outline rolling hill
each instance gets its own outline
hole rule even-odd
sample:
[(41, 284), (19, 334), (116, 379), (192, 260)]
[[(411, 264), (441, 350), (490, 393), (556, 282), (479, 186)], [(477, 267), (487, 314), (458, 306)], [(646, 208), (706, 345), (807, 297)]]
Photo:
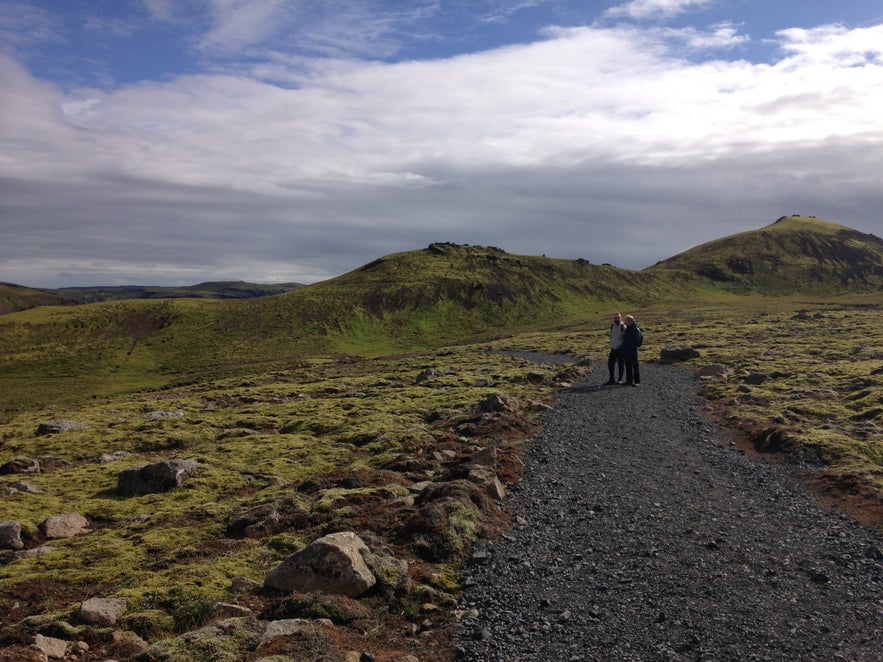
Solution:
[(577, 327), (590, 317), (614, 308), (635, 310), (654, 304), (729, 300), (741, 294), (784, 295), (797, 293), (822, 296), (850, 292), (877, 292), (883, 289), (883, 240), (819, 219), (789, 216), (758, 231), (742, 233), (700, 246), (639, 272), (584, 261), (515, 255), (493, 247), (435, 243), (423, 249), (388, 255), (338, 277), (276, 295), (230, 300), (188, 298), (120, 300), (71, 307), (45, 306), (0, 317), (0, 388), (6, 395), (2, 406), (13, 409), (36, 399), (57, 399), (156, 387), (176, 382), (246, 373), (255, 366), (284, 365), (325, 356), (371, 357), (493, 340), (524, 332)]
[(59, 294), (45, 290), (30, 288), (9, 283), (0, 283), (0, 315), (41, 306), (75, 305), (76, 301)]
[(834, 294), (845, 292), (871, 292), (883, 289), (883, 239), (870, 234), (865, 234), (841, 225), (812, 217), (792, 216), (781, 218), (762, 229), (733, 235), (701, 245), (656, 264), (644, 271), (662, 276), (666, 274), (698, 286), (742, 294), (780, 295), (797, 293)]

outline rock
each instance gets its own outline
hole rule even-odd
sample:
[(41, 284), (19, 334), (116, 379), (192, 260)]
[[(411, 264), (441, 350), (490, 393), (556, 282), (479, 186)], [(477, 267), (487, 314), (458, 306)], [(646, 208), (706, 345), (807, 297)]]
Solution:
[(308, 628), (314, 627), (315, 621), (307, 619), (295, 618), (297, 619), (283, 619), (271, 621), (268, 623), (261, 639), (261, 644), (266, 644), (280, 637), (288, 636), (302, 631)]
[(232, 580), (230, 590), (235, 593), (240, 594), (246, 594), (251, 593), (260, 588), (262, 586), (259, 582), (243, 576), (237, 576)]
[(501, 500), (505, 498), (506, 494), (506, 488), (499, 479), (496, 473), (492, 468), (485, 466), (475, 466), (469, 470), (467, 478), (469, 481), (484, 488), (487, 493), (492, 499)]
[(498, 393), (488, 395), (478, 406), (480, 411), (486, 413), (503, 412), (508, 411), (510, 412), (518, 410), (517, 402), (514, 398)]
[(707, 378), (718, 379), (724, 381), (728, 378), (728, 369), (726, 365), (717, 363), (707, 365), (700, 368), (693, 373), (695, 378)]
[(296, 497), (290, 496), (277, 501), (258, 505), (238, 511), (230, 516), (227, 527), (227, 535), (236, 538), (258, 538), (282, 531), (302, 528), (309, 523), (309, 512)]
[(42, 468), (40, 463), (37, 459), (24, 457), (16, 457), (0, 466), (0, 475), (13, 474), (33, 474), (40, 473)]
[(88, 519), (79, 514), (75, 513), (48, 517), (42, 524), (42, 528), (47, 538), (69, 538), (90, 532)]
[(434, 379), (437, 377), (437, 373), (432, 369), (427, 369), (418, 374), (415, 380), (415, 384), (419, 384), (419, 383)]
[(17, 521), (11, 520), (0, 521), (0, 549), (13, 550), (18, 550), (23, 549), (24, 545), (20, 537), (21, 531), (20, 525)]
[(377, 580), (377, 587), (388, 590), (393, 593), (410, 593), (412, 585), (407, 561), (395, 557), (390, 554), (372, 551), (367, 553), (363, 553), (363, 557), (367, 565)]
[(660, 352), (659, 363), (666, 364), (670, 364), (689, 360), (700, 357), (700, 353), (692, 347), (665, 347)]
[(121, 599), (109, 598), (91, 598), (84, 601), (81, 605), (77, 613), (77, 617), (81, 622), (92, 625), (107, 626), (111, 626), (115, 625), (120, 617), (126, 611), (127, 605), (126, 601)]
[(52, 434), (56, 434), (74, 431), (80, 431), (88, 429), (88, 426), (71, 420), (60, 419), (43, 422), (39, 424), (35, 432), (35, 436), (40, 436)]
[(32, 494), (36, 494), (40, 492), (38, 488), (31, 484), (25, 481), (20, 481), (8, 486), (18, 492), (22, 492)]
[(30, 549), (15, 552), (14, 557), (16, 560), (34, 558), (56, 551), (54, 547), (43, 545), (38, 547)]
[(151, 411), (147, 413), (147, 418), (151, 420), (174, 419), (184, 418), (184, 411)]
[(128, 658), (137, 655), (147, 649), (148, 643), (136, 633), (131, 631), (116, 630), (112, 634), (112, 647), (114, 654)]
[(118, 475), (118, 491), (125, 496), (130, 496), (168, 491), (180, 485), (197, 471), (199, 463), (191, 459), (172, 459), (132, 468), (125, 470)]
[(34, 645), (46, 655), (49, 659), (60, 659), (64, 658), (67, 652), (68, 642), (64, 640), (37, 634), (35, 638)]
[(334, 593), (356, 598), (376, 584), (376, 579), (362, 556), (370, 551), (363, 541), (354, 532), (341, 532), (327, 535), (313, 542), (302, 550), (288, 557), (280, 564), (268, 572), (263, 586), (287, 592), (297, 591), (307, 593), (313, 591), (320, 591), (324, 593)]
[(124, 451), (116, 451), (112, 453), (103, 453), (99, 455), (96, 461), (100, 464), (104, 464), (112, 462), (126, 459), (131, 456), (131, 453)]
[(752, 371), (747, 375), (743, 378), (744, 383), (755, 385), (761, 384), (765, 382), (769, 379), (768, 375), (765, 373), (756, 371)]
[(542, 383), (545, 379), (545, 372), (538, 370), (532, 370), (527, 373), (526, 377), (528, 382), (532, 384), (537, 384)]

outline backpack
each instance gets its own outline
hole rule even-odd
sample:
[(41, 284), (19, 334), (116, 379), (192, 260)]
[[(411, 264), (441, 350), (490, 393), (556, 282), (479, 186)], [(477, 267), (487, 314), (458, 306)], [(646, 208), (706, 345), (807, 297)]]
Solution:
[(639, 347), (641, 347), (643, 343), (643, 333), (642, 329), (638, 326), (638, 330), (637, 345)]

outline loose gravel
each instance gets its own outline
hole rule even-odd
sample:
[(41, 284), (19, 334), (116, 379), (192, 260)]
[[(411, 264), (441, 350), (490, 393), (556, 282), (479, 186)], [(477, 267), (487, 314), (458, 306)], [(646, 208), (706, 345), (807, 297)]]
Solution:
[(883, 660), (883, 535), (819, 505), (792, 476), (795, 467), (738, 452), (725, 432), (706, 416), (692, 377), (676, 366), (642, 363), (640, 388), (600, 385), (607, 372), (564, 392), (558, 406), (546, 416), (544, 431), (533, 440), (521, 483), (512, 485), (508, 501), (515, 525), (498, 539), (476, 547), (465, 569), (462, 605), (467, 614), (457, 644), (463, 661), (706, 660)]

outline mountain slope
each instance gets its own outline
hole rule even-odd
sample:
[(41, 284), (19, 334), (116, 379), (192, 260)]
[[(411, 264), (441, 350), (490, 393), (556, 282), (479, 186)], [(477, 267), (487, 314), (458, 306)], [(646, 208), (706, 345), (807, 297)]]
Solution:
[(584, 260), (568, 260), (508, 254), (499, 248), (435, 243), (424, 249), (388, 255), (338, 277), (273, 298), (241, 302), (250, 322), (263, 329), (285, 317), (290, 328), (311, 328), (333, 342), (341, 352), (364, 353), (431, 347), (481, 339), (520, 330), (549, 327), (580, 319), (613, 305), (638, 306), (655, 300), (683, 297), (693, 292), (691, 286), (663, 275), (630, 271), (608, 266), (593, 265)]
[(237, 299), (265, 296), (283, 293), (304, 286), (298, 283), (260, 284), (237, 281), (209, 281), (190, 286), (170, 287), (136, 286), (86, 287), (60, 288), (49, 292), (80, 302), (89, 303), (111, 300), (140, 299), (187, 298)]
[(883, 239), (870, 234), (865, 234), (835, 223), (811, 217), (794, 216), (781, 218), (760, 230), (741, 233), (703, 244), (661, 262), (644, 270), (661, 276), (665, 274), (702, 286), (737, 293), (756, 293), (774, 295), (798, 293), (833, 294), (848, 292), (871, 292), (883, 289)]
[(21, 310), (42, 306), (73, 305), (76, 301), (59, 293), (54, 293), (46, 290), (36, 289), (8, 283), (0, 283), (0, 315)]

